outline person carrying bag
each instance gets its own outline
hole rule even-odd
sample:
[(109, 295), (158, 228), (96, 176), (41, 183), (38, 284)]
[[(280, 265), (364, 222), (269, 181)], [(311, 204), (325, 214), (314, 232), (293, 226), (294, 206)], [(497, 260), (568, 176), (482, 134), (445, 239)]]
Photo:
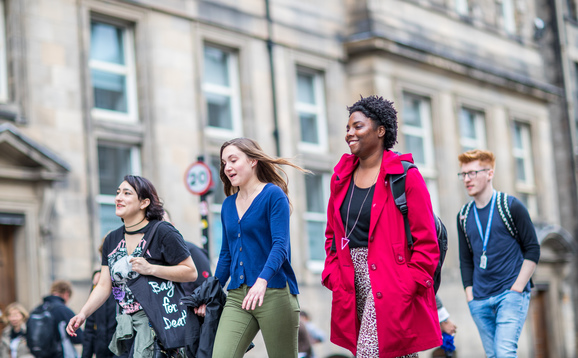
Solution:
[[(185, 296), (184, 291), (180, 283), (148, 275), (139, 275), (138, 277), (127, 282), (127, 284), (136, 298), (141, 304), (151, 325), (155, 332), (157, 343), (154, 349), (160, 352), (155, 354), (155, 358), (162, 353), (167, 354), (164, 356), (177, 356), (177, 349), (189, 345), (192, 337), (192, 321), (188, 315), (187, 308), (180, 304), (181, 298)], [(157, 228), (162, 222), (158, 221), (152, 228), (141, 254), (146, 253), (151, 243), (155, 239), (155, 235)], [(152, 264), (163, 264), (150, 257), (147, 261)]]
[(155, 188), (149, 180), (139, 176), (127, 175), (117, 189), (115, 200), (115, 214), (123, 220), (124, 225), (108, 234), (103, 245), (103, 253), (100, 279), (79, 314), (70, 320), (66, 329), (69, 335), (76, 336), (75, 332), (95, 310), (99, 308), (112, 293), (118, 304), (117, 327), (108, 348), (117, 355), (130, 350), (130, 357), (141, 358), (174, 357), (176, 353), (173, 348), (186, 346), (187, 333), (176, 333), (182, 329), (186, 330), (187, 312), (183, 313), (177, 302), (183, 294), (178, 282), (196, 281), (197, 271), (181, 234), (170, 223), (162, 222), (164, 210)]

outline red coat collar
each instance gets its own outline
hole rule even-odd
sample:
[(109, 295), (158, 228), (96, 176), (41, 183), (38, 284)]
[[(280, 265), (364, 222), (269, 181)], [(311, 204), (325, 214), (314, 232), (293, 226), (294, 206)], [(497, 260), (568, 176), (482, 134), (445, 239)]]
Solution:
[[(393, 151), (385, 150), (383, 155), (380, 172), (387, 174), (402, 174), (404, 170), (401, 162), (402, 160), (414, 162), (411, 153), (403, 154), (399, 154)], [(344, 154), (338, 163), (334, 168), (334, 171), (337, 176), (338, 180), (350, 176), (358, 165), (360, 159), (356, 156), (351, 154)]]

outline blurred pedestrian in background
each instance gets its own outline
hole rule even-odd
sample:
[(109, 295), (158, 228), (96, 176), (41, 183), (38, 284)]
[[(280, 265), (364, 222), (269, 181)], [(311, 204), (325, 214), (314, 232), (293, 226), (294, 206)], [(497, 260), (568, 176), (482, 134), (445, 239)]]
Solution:
[(29, 316), (27, 311), (19, 302), (13, 302), (7, 306), (2, 317), (3, 321), (7, 325), (2, 332), (2, 335), (0, 345), (0, 358), (33, 358), (33, 356), (30, 352), (26, 340), (26, 322)]

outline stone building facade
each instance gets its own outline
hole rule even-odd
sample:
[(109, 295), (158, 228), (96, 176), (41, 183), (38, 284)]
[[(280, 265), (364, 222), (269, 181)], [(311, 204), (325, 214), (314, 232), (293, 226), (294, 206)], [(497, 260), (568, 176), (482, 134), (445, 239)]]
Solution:
[[(270, 153), (289, 158), (315, 173), (314, 177), (287, 170), (292, 204), (292, 261), (301, 286), (300, 304), (328, 334), (331, 294), (319, 284), (323, 260), (325, 209), (331, 170), (347, 147), (344, 141), (347, 108), (361, 95), (379, 94), (394, 101), (399, 112), (399, 151), (412, 152), (432, 194), (433, 205), (449, 229), (450, 245), (440, 294), (460, 329), (455, 341), (460, 357), (481, 357), (481, 343), (465, 302), (459, 271), (455, 215), (467, 197), (458, 178), (457, 154), (471, 147), (489, 148), (498, 155), (495, 186), (520, 198), (527, 204), (542, 240), (543, 260), (535, 274), (535, 300), (521, 339), (520, 357), (540, 356), (542, 347), (535, 337), (549, 336), (548, 357), (567, 357), (575, 355), (573, 316), (569, 281), (574, 232), (559, 205), (569, 202), (563, 191), (555, 195), (558, 150), (563, 146), (551, 113), (552, 104), (564, 97), (563, 85), (552, 80), (545, 68), (550, 64), (535, 36), (536, 3), (524, 0), (371, 0), (298, 1), (282, 0), (162, 0), (2, 0), (0, 21), (0, 269), (0, 308), (16, 299), (30, 308), (39, 302), (54, 278), (71, 279), (76, 289), (71, 305), (77, 311), (88, 296), (91, 271), (98, 266), (98, 248), (105, 233), (121, 224), (114, 214), (114, 194), (125, 173), (140, 174), (152, 180), (184, 238), (203, 244), (201, 213), (208, 213), (208, 245), (215, 260), (220, 246), (219, 211), (223, 196), (218, 180), (206, 204), (186, 190), (185, 170), (201, 156), (214, 167), (218, 167), (221, 142), (240, 135), (254, 138)], [(344, 351), (327, 342), (315, 346), (319, 357)], [(257, 338), (257, 348), (246, 356), (265, 357), (264, 348)]]

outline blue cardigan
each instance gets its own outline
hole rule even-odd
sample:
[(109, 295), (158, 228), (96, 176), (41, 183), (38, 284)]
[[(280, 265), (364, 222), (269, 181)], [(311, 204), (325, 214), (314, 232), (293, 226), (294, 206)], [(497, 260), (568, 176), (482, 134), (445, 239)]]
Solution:
[(228, 290), (239, 288), (243, 284), (252, 287), (258, 278), (265, 279), (268, 283), (267, 288), (284, 288), (288, 282), (291, 294), (299, 294), (296, 278), (290, 263), (290, 209), (288, 197), (278, 186), (268, 183), (255, 198), (241, 219), (239, 218), (235, 203), (237, 197), (237, 193), (226, 198), (222, 205), (221, 216), (223, 231), (223, 242), (215, 274), (222, 286), (231, 277)]

